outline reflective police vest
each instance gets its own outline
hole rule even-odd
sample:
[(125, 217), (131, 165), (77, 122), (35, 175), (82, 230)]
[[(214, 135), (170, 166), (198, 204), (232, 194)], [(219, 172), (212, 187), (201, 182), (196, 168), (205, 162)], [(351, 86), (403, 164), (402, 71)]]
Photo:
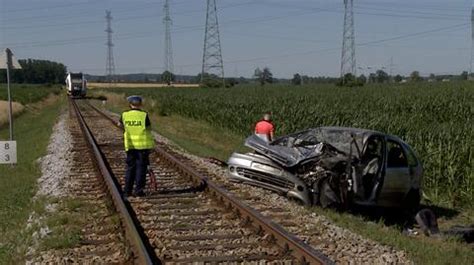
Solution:
[(127, 151), (131, 149), (141, 150), (150, 149), (154, 149), (154, 139), (152, 135), (150, 130), (146, 129), (146, 119), (147, 113), (143, 111), (139, 110), (130, 110), (122, 113), (122, 121), (125, 129), (124, 136), (124, 140), (125, 150)]

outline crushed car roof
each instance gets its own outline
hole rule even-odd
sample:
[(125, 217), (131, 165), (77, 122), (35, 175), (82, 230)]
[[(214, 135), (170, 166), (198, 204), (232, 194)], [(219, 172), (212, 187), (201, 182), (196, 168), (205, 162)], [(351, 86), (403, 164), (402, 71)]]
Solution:
[[(321, 144), (328, 144), (346, 155), (350, 154), (355, 157), (359, 157), (357, 148), (363, 149), (363, 145), (367, 138), (373, 135), (386, 135), (378, 131), (346, 127), (317, 127), (280, 137), (270, 143), (264, 141), (253, 135), (246, 139), (246, 145), (279, 163), (285, 166), (290, 167), (295, 165), (304, 160), (321, 155), (323, 146)], [(358, 147), (354, 147), (354, 141)]]

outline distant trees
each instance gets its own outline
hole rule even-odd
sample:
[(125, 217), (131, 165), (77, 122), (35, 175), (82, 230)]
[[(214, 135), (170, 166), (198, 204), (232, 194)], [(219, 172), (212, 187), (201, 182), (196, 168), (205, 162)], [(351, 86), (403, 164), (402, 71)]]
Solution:
[(376, 76), (376, 82), (379, 83), (383, 83), (388, 82), (390, 78), (388, 74), (385, 71), (381, 70), (377, 70), (375, 74)]
[(377, 77), (375, 73), (370, 73), (368, 79), (370, 84), (371, 83), (375, 83), (377, 81)]
[(302, 81), (302, 76), (301, 78), (300, 74), (296, 73), (296, 75), (295, 73), (291, 82), (294, 85), (301, 85)]
[(358, 78), (359, 81), (364, 84), (367, 83), (367, 77), (365, 75), (361, 74)]
[(397, 83), (400, 83), (403, 79), (404, 78), (400, 75), (398, 74), (394, 77), (394, 81)]
[(420, 75), (419, 71), (413, 71), (410, 75), (410, 81), (414, 82), (418, 82), (423, 80)]
[(463, 80), (467, 80), (468, 78), (468, 72), (467, 71), (463, 71), (460, 75), (460, 79)]
[(172, 84), (170, 83), (175, 81), (175, 75), (169, 71), (164, 71), (161, 75), (161, 82), (168, 84), (166, 85), (170, 85)]
[(200, 72), (196, 77), (195, 81), (196, 83), (200, 83), (200, 86), (204, 87), (208, 87), (215, 88), (224, 87), (224, 80), (220, 77), (214, 74), (211, 74), (205, 73), (203, 76)]
[[(63, 64), (56, 62), (45, 60), (28, 59), (24, 60), (19, 60), (19, 63), (23, 69), (19, 70), (15, 70), (11, 71), (11, 81), (15, 83), (22, 83), (45, 84), (53, 84), (64, 83), (66, 75), (67, 68)], [(0, 71), (0, 79), (3, 83), (6, 79), (6, 70), (2, 69)]]
[(260, 68), (255, 69), (254, 73), (254, 77), (262, 86), (266, 84), (267, 83), (273, 83), (273, 75), (268, 67), (266, 67), (262, 69), (264, 70), (260, 70)]
[(338, 86), (345, 86), (349, 87), (362, 86), (364, 85), (364, 82), (363, 82), (350, 73), (348, 73), (343, 76), (345, 77), (340, 78), (340, 80), (335, 84)]

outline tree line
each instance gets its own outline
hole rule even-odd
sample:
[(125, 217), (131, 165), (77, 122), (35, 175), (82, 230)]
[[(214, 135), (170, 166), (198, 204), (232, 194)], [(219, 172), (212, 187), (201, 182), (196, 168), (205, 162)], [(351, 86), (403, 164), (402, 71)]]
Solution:
[[(66, 66), (61, 63), (56, 62), (47, 60), (28, 59), (24, 59), (18, 61), (22, 68), (23, 69), (14, 69), (10, 71), (10, 81), (14, 83), (46, 84), (60, 84), (64, 83), (66, 75), (67, 70)], [(0, 69), (0, 79), (2, 83), (6, 82), (6, 69)]]

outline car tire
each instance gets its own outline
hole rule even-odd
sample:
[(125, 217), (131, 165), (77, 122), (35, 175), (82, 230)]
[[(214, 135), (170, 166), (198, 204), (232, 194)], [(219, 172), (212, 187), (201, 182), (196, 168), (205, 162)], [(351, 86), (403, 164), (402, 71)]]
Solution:
[(410, 189), (410, 190), (405, 197), (404, 201), (402, 206), (405, 211), (409, 213), (416, 213), (420, 207), (420, 204), (421, 198), (419, 189)]
[(322, 180), (319, 187), (319, 203), (321, 204), (322, 208), (335, 208), (339, 207), (340, 201), (337, 195), (331, 187), (330, 183), (329, 182), (329, 178)]

